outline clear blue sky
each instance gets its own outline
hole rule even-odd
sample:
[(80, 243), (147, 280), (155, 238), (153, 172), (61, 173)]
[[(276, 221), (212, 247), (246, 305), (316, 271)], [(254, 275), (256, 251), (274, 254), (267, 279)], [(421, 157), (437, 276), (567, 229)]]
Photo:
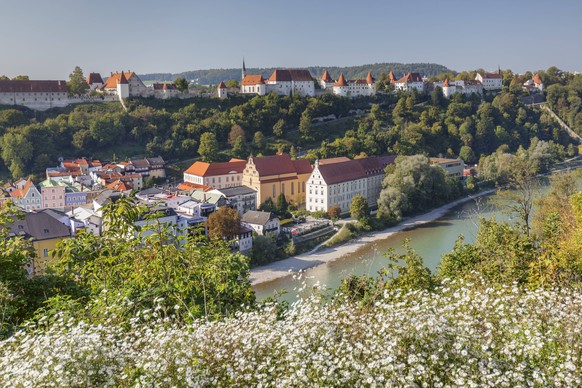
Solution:
[(66, 79), (75, 65), (81, 66), (85, 73), (96, 71), (106, 75), (112, 71), (127, 69), (140, 73), (185, 71), (198, 69), (240, 67), (243, 55), (248, 67), (331, 65), (354, 65), (381, 62), (435, 62), (456, 70), (508, 68), (518, 72), (540, 69), (555, 65), (562, 69), (582, 71), (582, 0), (492, 0), (482, 1), (460, 0), (378, 1), (314, 0), (216, 0), (212, 1), (160, 0), (2, 0), (0, 6), (0, 75), (26, 74), (35, 79)]

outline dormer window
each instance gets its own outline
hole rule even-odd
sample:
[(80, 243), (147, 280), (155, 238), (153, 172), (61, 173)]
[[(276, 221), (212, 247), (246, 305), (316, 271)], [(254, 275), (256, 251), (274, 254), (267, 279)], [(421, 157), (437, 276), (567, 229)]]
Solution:
[(49, 229), (44, 229), (44, 233), (47, 234), (49, 233)]

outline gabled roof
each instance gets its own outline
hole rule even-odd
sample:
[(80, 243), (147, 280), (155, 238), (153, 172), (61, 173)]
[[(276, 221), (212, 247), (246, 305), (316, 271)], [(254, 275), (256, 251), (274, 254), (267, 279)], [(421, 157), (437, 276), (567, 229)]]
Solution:
[(219, 189), (215, 190), (221, 193), (227, 197), (230, 197), (240, 195), (256, 194), (258, 192), (252, 188), (242, 185), (240, 186), (231, 187)]
[(118, 83), (122, 83), (121, 80), (121, 75), (123, 74), (126, 81), (134, 77), (135, 76), (137, 77), (134, 72), (124, 72), (122, 70), (122, 72), (112, 73), (108, 79), (106, 81), (103, 86), (104, 89), (116, 89)]
[(272, 219), (277, 218), (276, 215), (270, 212), (260, 211), (248, 210), (241, 218), (241, 222), (249, 224), (258, 225), (264, 225)]
[(238, 159), (232, 159), (228, 162), (209, 163), (198, 161), (189, 167), (184, 173), (188, 174), (205, 177), (212, 176), (224, 175), (232, 173), (242, 173), (246, 165), (246, 161)]
[(247, 86), (252, 85), (265, 84), (265, 81), (262, 75), (245, 75), (242, 81), (242, 85), (246, 85)]
[(394, 82), (399, 83), (406, 83), (419, 82), (423, 82), (422, 79), (421, 75), (418, 73), (407, 73), (400, 79)]
[(325, 70), (321, 78), (321, 80), (327, 83), (332, 83), (333, 81), (333, 80), (329, 74), (327, 70)]
[(13, 217), (14, 222), (7, 225), (11, 232), (19, 236), (23, 231), (28, 237), (31, 237), (37, 240), (44, 240), (57, 238), (70, 237), (70, 232), (69, 228), (48, 214), (42, 212), (37, 213), (26, 213), (23, 219), (20, 219)]
[(480, 73), (481, 77), (484, 79), (502, 79), (502, 75), (498, 73)]
[(121, 84), (128, 84), (128, 81), (126, 77), (125, 76), (124, 72), (122, 70), (118, 83)]
[(188, 192), (197, 190), (206, 192), (212, 190), (213, 188), (209, 186), (205, 185), (188, 182), (184, 182), (179, 184), (176, 188), (177, 190), (182, 191)]
[(333, 85), (336, 86), (347, 86), (346, 80), (345, 79), (342, 72), (340, 75), (337, 82)]
[(396, 80), (396, 79), (393, 72), (391, 70), (388, 74), (388, 77), (391, 83), (395, 82)]
[(32, 188), (36, 189), (31, 179), (29, 177), (22, 189), (16, 189), (10, 192), (10, 196), (13, 198), (21, 198), (25, 197), (31, 188)]
[(92, 84), (98, 84), (98, 83), (102, 84), (104, 83), (100, 73), (90, 73), (87, 79), (87, 84), (91, 85)]
[(68, 91), (66, 81), (54, 80), (0, 80), (0, 93), (34, 93), (40, 92), (63, 93), (67, 93)]
[(536, 75), (535, 73), (532, 79), (535, 84), (542, 84), (543, 82), (541, 78), (537, 72)]
[(323, 179), (328, 185), (350, 181), (363, 178), (372, 175), (383, 174), (387, 165), (394, 163), (396, 156), (381, 156), (377, 157), (371, 157), (353, 160), (340, 158), (324, 159), (318, 161), (318, 167)]
[(295, 81), (314, 81), (309, 71), (304, 69), (275, 69), (272, 74), (267, 81), (276, 82), (281, 82), (288, 81), (286, 82)]
[(106, 186), (106, 188), (121, 192), (131, 191), (133, 189), (132, 185), (128, 182), (125, 182), (119, 179), (115, 181)]
[(276, 155), (260, 157), (251, 157), (257, 171), (260, 176), (266, 176), (287, 174), (294, 173), (303, 173), (307, 172), (307, 166), (309, 166), (309, 172), (311, 172), (311, 167), (309, 163), (306, 159), (301, 159), (293, 161), (288, 154), (282, 154), (280, 155)]
[(217, 88), (220, 89), (225, 89), (227, 88), (223, 81), (221, 81), (218, 86)]

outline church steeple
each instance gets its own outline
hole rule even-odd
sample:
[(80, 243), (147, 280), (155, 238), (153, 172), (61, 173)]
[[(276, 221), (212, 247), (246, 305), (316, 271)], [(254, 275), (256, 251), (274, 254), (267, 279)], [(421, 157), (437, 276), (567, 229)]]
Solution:
[(242, 69), (242, 76), (241, 81), (246, 75), (246, 69), (244, 57), (243, 56)]

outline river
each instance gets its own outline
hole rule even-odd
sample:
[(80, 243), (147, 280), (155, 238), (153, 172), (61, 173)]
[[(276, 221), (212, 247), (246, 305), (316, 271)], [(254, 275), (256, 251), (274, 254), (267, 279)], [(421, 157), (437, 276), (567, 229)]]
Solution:
[[(410, 245), (423, 258), (425, 265), (433, 272), (437, 267), (443, 254), (451, 251), (459, 235), (463, 235), (467, 244), (475, 241), (479, 225), (479, 218), (495, 218), (501, 221), (510, 220), (510, 215), (503, 211), (504, 201), (494, 194), (466, 202), (452, 209), (444, 216), (434, 221), (407, 231), (397, 233), (385, 239), (368, 244), (362, 247), (355, 252), (344, 256), (334, 261), (304, 271), (300, 280), (296, 280), (292, 275), (266, 283), (258, 284), (253, 287), (259, 301), (274, 294), (276, 290), (287, 290), (286, 294), (282, 295), (281, 299), (293, 302), (300, 296), (307, 296), (310, 288), (317, 283), (332, 288), (337, 288), (341, 279), (353, 275), (368, 275), (375, 276), (380, 268), (384, 267), (388, 262), (384, 255), (388, 248), (393, 248), (398, 253), (403, 253), (402, 243), (406, 239), (410, 239)], [(304, 282), (307, 286), (303, 292), (297, 292)], [(544, 178), (544, 192), (546, 187)]]

